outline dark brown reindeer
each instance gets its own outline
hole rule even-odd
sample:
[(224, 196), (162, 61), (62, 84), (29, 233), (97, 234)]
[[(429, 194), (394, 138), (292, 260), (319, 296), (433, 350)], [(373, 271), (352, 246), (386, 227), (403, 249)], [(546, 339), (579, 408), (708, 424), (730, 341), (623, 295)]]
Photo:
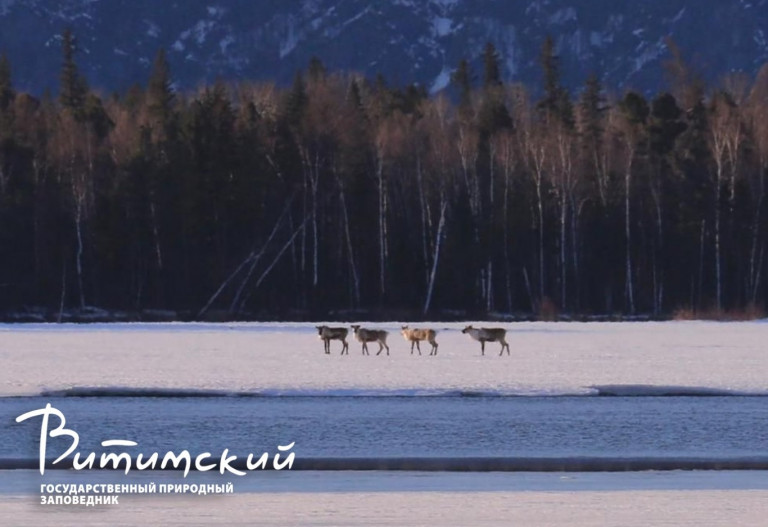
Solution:
[(508, 355), (510, 354), (509, 347), (505, 339), (506, 330), (501, 328), (473, 328), (471, 325), (466, 327), (462, 331), (463, 334), (469, 334), (471, 338), (480, 342), (482, 355), (484, 356), (484, 348), (486, 342), (499, 342), (501, 345), (500, 357), (506, 348)]
[(436, 341), (435, 342), (436, 331), (432, 329), (421, 329), (415, 328), (411, 329), (406, 325), (401, 327), (401, 333), (405, 339), (411, 343), (411, 355), (413, 354), (414, 344), (420, 355), (421, 355), (419, 342), (426, 339), (431, 345), (430, 357), (437, 354), (438, 345)]
[(355, 338), (362, 343), (362, 350), (363, 354), (369, 355), (367, 344), (369, 342), (378, 342), (380, 347), (380, 348), (376, 355), (380, 354), (385, 347), (387, 351), (387, 355), (389, 355), (389, 347), (386, 342), (388, 332), (383, 330), (374, 330), (361, 328), (360, 325), (351, 325)]
[(330, 340), (340, 340), (342, 343), (342, 349), (341, 354), (346, 353), (348, 356), (348, 344), (346, 340), (348, 333), (348, 329), (344, 327), (330, 327), (322, 325), (324, 326), (315, 326), (318, 331), (318, 336), (324, 343), (324, 349), (326, 354), (330, 354)]

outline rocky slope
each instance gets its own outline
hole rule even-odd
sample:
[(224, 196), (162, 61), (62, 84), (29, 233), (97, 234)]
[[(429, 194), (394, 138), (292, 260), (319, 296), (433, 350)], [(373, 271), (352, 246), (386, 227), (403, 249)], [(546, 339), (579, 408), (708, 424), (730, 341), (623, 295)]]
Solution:
[(288, 83), (297, 67), (304, 67), (311, 56), (318, 55), (330, 68), (360, 71), (370, 76), (380, 72), (396, 83), (419, 82), (434, 92), (446, 87), (452, 69), (463, 55), (472, 59), (476, 72), (481, 68), (477, 59), (486, 41), (493, 41), (501, 53), (504, 78), (536, 85), (541, 81), (537, 56), (544, 37), (550, 33), (556, 41), (566, 85), (576, 88), (593, 71), (601, 75), (607, 86), (619, 90), (629, 87), (652, 92), (662, 87), (667, 37), (672, 37), (710, 81), (732, 71), (755, 72), (768, 58), (768, 0), (654, 0), (632, 1), (596, 0), (392, 0), (377, 2), (358, 0), (177, 0), (0, 0), (0, 49), (10, 57), (17, 87), (39, 93), (57, 86), (60, 60), (59, 33), (69, 25), (82, 46), (78, 60), (91, 85), (107, 91), (124, 89), (134, 83), (145, 82), (157, 48), (166, 47), (178, 87), (188, 88), (217, 79), (272, 79)]

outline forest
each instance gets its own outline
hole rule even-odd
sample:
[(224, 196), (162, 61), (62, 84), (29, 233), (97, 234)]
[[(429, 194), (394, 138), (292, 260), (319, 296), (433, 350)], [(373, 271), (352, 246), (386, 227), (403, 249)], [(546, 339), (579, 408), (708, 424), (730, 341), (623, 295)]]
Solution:
[(349, 319), (364, 313), (371, 319), (399, 317), (442, 319), (466, 317), (715, 316), (761, 313), (766, 301), (766, 179), (768, 175), (768, 65), (754, 77), (731, 73), (715, 85), (706, 85), (670, 40), (665, 65), (668, 83), (652, 96), (630, 90), (614, 94), (602, 87), (596, 71), (575, 94), (561, 86), (553, 41), (541, 43), (541, 86), (525, 86), (501, 81), (499, 53), (489, 43), (478, 61), (462, 60), (455, 68), (449, 90), (432, 96), (418, 85), (391, 86), (385, 78), (366, 79), (352, 72), (330, 72), (314, 58), (288, 87), (266, 82), (216, 82), (185, 94), (174, 89), (172, 67), (160, 49), (147, 82), (114, 95), (95, 92), (79, 72), (76, 38), (63, 32), (59, 93), (34, 95), (15, 91), (10, 60), (0, 60), (0, 311), (60, 320), (63, 314), (98, 309), (138, 314), (168, 312), (181, 319)]

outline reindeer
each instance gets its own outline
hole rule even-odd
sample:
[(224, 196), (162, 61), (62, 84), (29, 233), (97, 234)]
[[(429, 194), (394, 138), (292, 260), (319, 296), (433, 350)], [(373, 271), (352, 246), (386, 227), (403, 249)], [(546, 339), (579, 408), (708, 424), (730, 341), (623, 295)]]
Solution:
[(409, 329), (407, 325), (401, 327), (401, 333), (406, 341), (411, 341), (411, 355), (413, 354), (414, 344), (420, 355), (421, 355), (419, 342), (426, 339), (432, 346), (430, 353), (430, 356), (436, 355), (438, 346), (435, 340), (436, 331), (432, 329)]
[(505, 347), (509, 356), (510, 353), (509, 346), (505, 339), (506, 330), (501, 328), (474, 328), (470, 325), (462, 329), (462, 333), (470, 335), (474, 340), (480, 341), (482, 354), (484, 357), (484, 350), (485, 342), (499, 342), (501, 345), (500, 357), (502, 355)]
[(362, 348), (363, 354), (369, 355), (367, 344), (369, 342), (378, 342), (380, 347), (380, 348), (376, 355), (378, 356), (385, 347), (387, 351), (387, 355), (389, 355), (389, 347), (386, 342), (388, 332), (383, 330), (374, 330), (361, 328), (360, 325), (351, 325), (355, 338), (362, 343)]
[(348, 333), (348, 329), (343, 327), (315, 326), (318, 331), (318, 336), (324, 343), (325, 354), (330, 354), (330, 340), (340, 340), (343, 345), (341, 353), (342, 354), (346, 353), (348, 356), (348, 344), (346, 340)]

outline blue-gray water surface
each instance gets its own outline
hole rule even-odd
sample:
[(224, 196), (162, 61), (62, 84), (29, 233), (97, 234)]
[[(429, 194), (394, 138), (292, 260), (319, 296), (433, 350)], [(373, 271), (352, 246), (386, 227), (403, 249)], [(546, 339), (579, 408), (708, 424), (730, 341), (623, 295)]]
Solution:
[[(444, 397), (288, 396), (254, 397), (0, 397), (0, 458), (37, 458), (42, 420), (38, 417), (16, 424), (15, 417), (50, 404), (66, 415), (67, 427), (80, 435), (79, 453), (104, 452), (99, 442), (110, 439), (124, 439), (138, 442), (131, 454), (188, 450), (192, 455), (210, 450), (215, 457), (226, 448), (238, 456), (277, 451), (275, 447), (295, 442), (294, 451), (297, 457), (397, 457), (418, 456), (457, 457), (470, 456), (539, 457), (606, 456), (616, 457), (669, 456), (715, 457), (768, 455), (768, 421), (765, 417), (766, 397)], [(68, 438), (49, 438), (48, 457), (58, 456), (70, 445)], [(51, 417), (50, 429), (58, 425), (58, 419)]]

